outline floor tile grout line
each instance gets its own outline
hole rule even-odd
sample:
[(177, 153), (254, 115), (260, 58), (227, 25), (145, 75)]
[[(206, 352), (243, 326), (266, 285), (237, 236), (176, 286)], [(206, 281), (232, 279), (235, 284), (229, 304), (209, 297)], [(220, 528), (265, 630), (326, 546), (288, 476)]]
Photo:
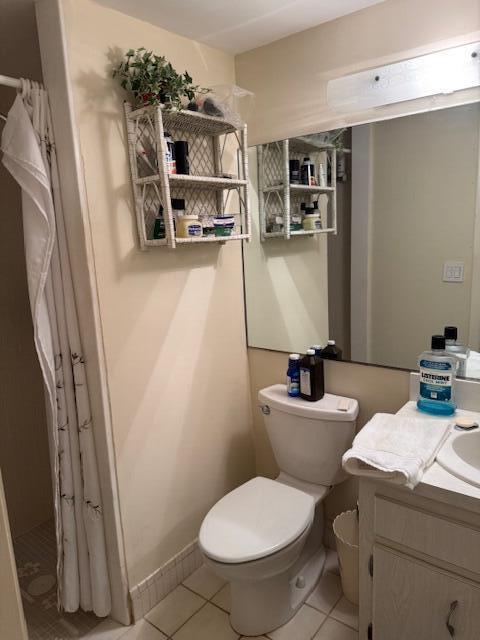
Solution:
[[(165, 636), (166, 640), (171, 640), (171, 637), (166, 634), (162, 631), (146, 618), (144, 616), (143, 620), (149, 624), (152, 627), (158, 631), (163, 635)], [(120, 636), (119, 640), (122, 640), (120, 639), (124, 636)]]
[(173, 640), (175, 635), (177, 634), (179, 630), (185, 626), (188, 622), (208, 604), (208, 601), (205, 600), (204, 604), (190, 616), (175, 630), (171, 636), (172, 640)]
[(211, 601), (218, 595), (218, 594), (228, 583), (223, 584), (210, 598), (207, 598), (182, 582), (179, 586), (183, 586), (184, 587), (191, 592), (198, 596), (202, 598), (207, 602), (212, 602), (212, 604), (216, 604)]
[(183, 583), (181, 583), (175, 588), (178, 588), (178, 586), (182, 586), (183, 587), (195, 595), (201, 598), (206, 602), (209, 602), (210, 600), (197, 592)]

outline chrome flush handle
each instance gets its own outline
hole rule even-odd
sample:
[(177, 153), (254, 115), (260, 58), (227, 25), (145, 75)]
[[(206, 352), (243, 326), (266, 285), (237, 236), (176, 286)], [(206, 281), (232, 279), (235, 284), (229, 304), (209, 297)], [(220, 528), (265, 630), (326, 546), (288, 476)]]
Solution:
[(450, 605), (450, 609), (447, 617), (446, 626), (450, 635), (451, 638), (455, 637), (455, 629), (451, 621), (453, 615), (459, 604), (457, 600), (453, 601), (452, 601)]
[(262, 405), (261, 408), (262, 413), (265, 415), (270, 415), (270, 407), (267, 405)]

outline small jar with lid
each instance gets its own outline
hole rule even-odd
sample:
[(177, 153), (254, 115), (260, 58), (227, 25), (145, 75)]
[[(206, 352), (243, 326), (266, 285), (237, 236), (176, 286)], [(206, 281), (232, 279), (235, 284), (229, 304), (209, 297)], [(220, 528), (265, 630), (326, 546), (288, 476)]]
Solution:
[(319, 211), (314, 209), (313, 207), (305, 207), (305, 214), (303, 220), (303, 229), (306, 231), (317, 231), (321, 229), (321, 221)]
[(202, 237), (203, 230), (202, 225), (197, 214), (186, 214), (177, 218), (176, 227), (176, 234), (177, 238), (191, 238)]

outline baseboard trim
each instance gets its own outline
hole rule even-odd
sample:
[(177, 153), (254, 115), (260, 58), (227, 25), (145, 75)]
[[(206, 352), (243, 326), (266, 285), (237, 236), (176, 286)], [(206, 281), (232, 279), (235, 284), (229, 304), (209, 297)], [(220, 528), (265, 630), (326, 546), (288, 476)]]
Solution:
[(138, 584), (133, 587), (129, 590), (133, 620), (136, 622), (140, 619), (180, 584), (192, 573), (203, 564), (203, 559), (199, 549), (197, 540), (194, 540), (175, 556)]

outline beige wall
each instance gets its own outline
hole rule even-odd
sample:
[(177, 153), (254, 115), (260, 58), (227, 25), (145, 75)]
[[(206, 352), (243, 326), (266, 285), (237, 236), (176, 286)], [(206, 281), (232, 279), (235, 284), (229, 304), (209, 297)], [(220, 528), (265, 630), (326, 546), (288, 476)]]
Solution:
[[(395, 413), (409, 398), (409, 373), (404, 371), (344, 362), (325, 361), (325, 392), (358, 399), (360, 411), (356, 426), (360, 428), (377, 412)], [(284, 382), (285, 378), (288, 354), (251, 348), (248, 350), (253, 411), (253, 424), (256, 454), (257, 474), (273, 478), (279, 473), (264, 425), (262, 413), (257, 405), (257, 396), (259, 390), (270, 385)], [(352, 479), (337, 486), (326, 499), (326, 517), (330, 521), (340, 512), (355, 505), (357, 494), (356, 482)]]
[[(418, 354), (429, 347), (431, 334), (442, 333), (445, 324), (459, 327), (459, 340), (468, 342), (469, 331), (473, 252), (479, 149), (480, 105), (474, 104), (373, 124), (372, 149), (373, 160), (371, 227), (371, 303), (369, 328), (370, 362), (415, 369)], [(443, 263), (448, 260), (458, 260), (465, 263), (465, 277), (463, 283), (447, 283), (442, 281)]]
[(332, 129), (340, 126), (385, 118), (425, 108), (460, 103), (473, 96), (480, 97), (479, 89), (434, 98), (409, 102), (359, 113), (347, 114), (336, 113), (329, 109), (326, 102), (326, 86), (329, 79), (417, 55), (478, 39), (480, 26), (480, 3), (476, 0), (388, 0), (376, 5), (239, 55), (236, 59), (237, 84), (256, 93), (256, 107), (250, 124), (250, 143), (254, 144), (300, 134)]
[(251, 188), (250, 197), (253, 230), (251, 243), (245, 243), (244, 251), (245, 290), (249, 346), (286, 351), (303, 352), (309, 345), (326, 343), (329, 338), (327, 248), (327, 237), (323, 235), (311, 238), (299, 237), (286, 241), (282, 239), (270, 239), (262, 243), (260, 239), (258, 197), (257, 162), (256, 149), (252, 147), (249, 151), (249, 167)]
[[(28, 296), (24, 255), (20, 188), (0, 163), (0, 188), (2, 207), (0, 219), (0, 298), (2, 306), (0, 316), (0, 467), (3, 477), (12, 533), (15, 537), (52, 517), (52, 502), (51, 479), (42, 380), (33, 341), (33, 333)], [(0, 0), (0, 49), (1, 73), (15, 77), (28, 77), (41, 80), (41, 70), (33, 3), (25, 0)], [(6, 115), (15, 98), (15, 90), (0, 86), (0, 112)], [(0, 120), (0, 132), (4, 126)]]
[(221, 247), (181, 247), (173, 252), (163, 248), (140, 253), (136, 237), (122, 109), (124, 94), (111, 78), (110, 61), (130, 47), (146, 46), (165, 56), (180, 70), (187, 68), (198, 84), (207, 85), (234, 82), (233, 57), (85, 0), (64, 0), (67, 48), (86, 187), (112, 415), (121, 508), (130, 585), (136, 584), (197, 536), (199, 525), (208, 508), (226, 492), (255, 473), (250, 428), (251, 417), (243, 308), (240, 244), (231, 243)]

